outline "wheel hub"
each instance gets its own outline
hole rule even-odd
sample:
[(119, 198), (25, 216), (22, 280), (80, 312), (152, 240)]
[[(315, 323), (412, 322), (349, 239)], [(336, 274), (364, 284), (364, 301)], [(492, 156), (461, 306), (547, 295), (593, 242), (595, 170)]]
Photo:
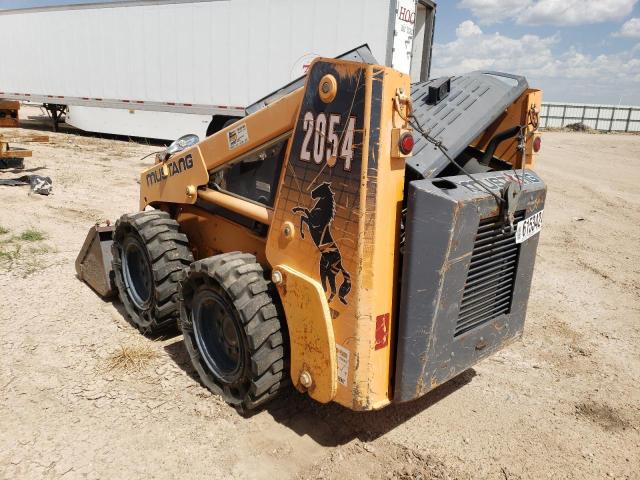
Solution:
[(122, 261), (123, 279), (131, 300), (140, 311), (148, 308), (152, 295), (153, 285), (151, 269), (146, 255), (141, 245), (134, 239), (130, 239), (123, 244), (122, 257)]
[(240, 336), (232, 310), (220, 296), (214, 292), (208, 290), (197, 294), (194, 300), (192, 313), (195, 338), (205, 364), (217, 376), (231, 383), (238, 378), (243, 366), (242, 356), (243, 352)]

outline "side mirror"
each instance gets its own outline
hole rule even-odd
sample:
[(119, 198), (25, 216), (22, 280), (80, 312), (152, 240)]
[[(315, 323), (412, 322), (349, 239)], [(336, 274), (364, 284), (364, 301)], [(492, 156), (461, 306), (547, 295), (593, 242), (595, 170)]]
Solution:
[(179, 138), (170, 144), (162, 154), (160, 154), (160, 160), (164, 161), (173, 155), (193, 146), (199, 142), (199, 137), (194, 134), (188, 134)]

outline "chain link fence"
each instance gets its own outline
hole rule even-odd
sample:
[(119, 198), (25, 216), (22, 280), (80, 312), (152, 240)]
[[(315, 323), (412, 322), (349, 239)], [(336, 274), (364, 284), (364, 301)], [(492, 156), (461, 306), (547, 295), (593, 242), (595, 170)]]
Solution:
[(540, 123), (540, 128), (561, 128), (572, 124), (581, 123), (595, 130), (625, 132), (640, 132), (640, 106), (622, 106), (547, 102), (542, 104)]

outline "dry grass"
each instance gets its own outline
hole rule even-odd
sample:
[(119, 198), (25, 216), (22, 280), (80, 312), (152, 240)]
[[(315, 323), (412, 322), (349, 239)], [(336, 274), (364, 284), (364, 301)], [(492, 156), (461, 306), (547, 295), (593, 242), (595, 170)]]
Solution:
[(5, 241), (0, 241), (0, 271), (12, 271), (17, 269), (23, 278), (52, 266), (43, 262), (43, 256), (53, 250), (46, 245), (42, 245), (35, 247), (30, 245), (25, 247), (20, 243), (15, 242), (21, 237), (15, 237)]
[(23, 278), (24, 278), (34, 273), (44, 270), (54, 264), (52, 263), (46, 263), (42, 261), (42, 256), (52, 251), (47, 245), (35, 248), (28, 248), (21, 251), (27, 253), (24, 257), (22, 264), (23, 271), (22, 274)]
[(109, 370), (117, 370), (129, 373), (143, 370), (147, 366), (156, 358), (159, 356), (157, 352), (150, 343), (137, 342), (139, 343), (127, 345), (121, 345), (115, 352), (110, 355), (107, 365)]
[(20, 256), (21, 250), (21, 245), (14, 245), (9, 242), (3, 242), (0, 246), (0, 262), (8, 269), (10, 269)]
[[(48, 237), (44, 232), (30, 227), (19, 235), (0, 239), (0, 271), (10, 271), (20, 267), (23, 278), (37, 272), (45, 269), (52, 265), (43, 264), (42, 256), (52, 251), (51, 247), (40, 243)], [(10, 232), (6, 229), (0, 228), (0, 236)]]
[(30, 228), (32, 229), (28, 229), (21, 233), (19, 237), (17, 237), (19, 240), (32, 242), (41, 241), (45, 239), (46, 235), (42, 232), (36, 229)]

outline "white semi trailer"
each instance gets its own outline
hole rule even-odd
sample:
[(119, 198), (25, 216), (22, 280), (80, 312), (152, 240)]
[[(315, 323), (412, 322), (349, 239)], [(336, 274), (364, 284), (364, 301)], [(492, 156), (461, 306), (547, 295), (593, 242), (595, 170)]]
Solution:
[(202, 137), (218, 130), (229, 120), (244, 115), (244, 107), (303, 74), (311, 61), (318, 56), (334, 57), (366, 43), (378, 62), (410, 74), (415, 82), (428, 78), (436, 5), (429, 0), (160, 0), (156, 1), (128, 1), (0, 11), (0, 98), (41, 103), (50, 111), (55, 124), (62, 112), (66, 112), (66, 123), (87, 131), (172, 140), (186, 133), (195, 133)]

